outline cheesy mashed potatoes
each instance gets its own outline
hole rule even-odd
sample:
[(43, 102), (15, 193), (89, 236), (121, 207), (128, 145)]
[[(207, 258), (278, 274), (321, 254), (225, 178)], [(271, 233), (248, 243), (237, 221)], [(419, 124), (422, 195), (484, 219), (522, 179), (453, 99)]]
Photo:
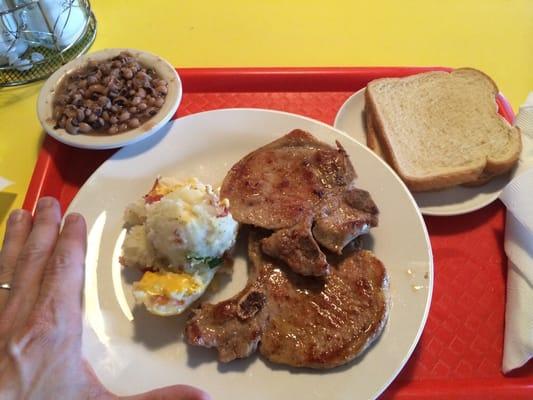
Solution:
[(141, 199), (129, 205), (125, 213), (125, 224), (128, 230), (123, 246), (121, 262), (125, 266), (139, 268), (146, 271), (141, 280), (133, 284), (133, 294), (137, 301), (144, 304), (150, 312), (160, 315), (178, 315), (203, 294), (219, 267), (223, 262), (222, 256), (234, 246), (239, 225), (232, 217), (228, 210), (229, 203), (226, 199), (220, 200), (217, 192), (208, 185), (204, 184), (193, 178), (181, 181), (171, 178), (158, 178), (150, 192)]

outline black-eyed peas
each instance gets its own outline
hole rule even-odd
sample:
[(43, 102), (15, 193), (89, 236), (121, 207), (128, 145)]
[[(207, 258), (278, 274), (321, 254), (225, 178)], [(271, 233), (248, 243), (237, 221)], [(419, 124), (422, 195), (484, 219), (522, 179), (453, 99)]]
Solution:
[(168, 83), (157, 75), (154, 70), (143, 66), (130, 54), (123, 52), (117, 56), (105, 61), (91, 61), (84, 67), (66, 76), (60, 86), (54, 98), (54, 105), (53, 116), (56, 122), (56, 128), (62, 128), (72, 134), (89, 133), (114, 134), (137, 128), (157, 113), (165, 103), (165, 99), (168, 92)]

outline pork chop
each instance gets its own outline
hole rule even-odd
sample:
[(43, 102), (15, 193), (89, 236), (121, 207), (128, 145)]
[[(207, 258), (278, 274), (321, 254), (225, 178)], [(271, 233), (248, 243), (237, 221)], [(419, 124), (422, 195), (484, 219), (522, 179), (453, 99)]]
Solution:
[(312, 231), (315, 239), (324, 247), (336, 254), (340, 254), (345, 246), (355, 238), (362, 234), (368, 233), (371, 227), (376, 226), (378, 222), (377, 217), (378, 210), (368, 192), (360, 189), (351, 189), (344, 192), (342, 196), (331, 196), (323, 209), (322, 215), (316, 218)]
[(232, 298), (217, 304), (203, 304), (193, 312), (186, 326), (186, 340), (193, 345), (217, 348), (220, 361), (225, 362), (249, 356), (259, 347), (259, 352), (267, 359), (273, 362), (297, 367), (332, 368), (348, 362), (363, 352), (381, 332), (386, 321), (388, 305), (387, 294), (388, 286), (386, 272), (383, 265), (370, 251), (358, 250), (338, 258), (331, 266), (331, 273), (323, 278), (307, 277), (294, 273), (283, 264), (261, 253), (260, 238), (253, 231), (249, 243), (249, 253), (251, 267), (248, 284), (244, 290)]
[(261, 240), (261, 247), (264, 253), (273, 257), (276, 257), (283, 261), (294, 271), (302, 275), (315, 276), (321, 276), (329, 274), (330, 268), (328, 263), (324, 254), (320, 249), (311, 232), (311, 220), (305, 220), (289, 228), (279, 229), (270, 236)]
[[(244, 157), (232, 167), (224, 179), (221, 189), (221, 196), (229, 199), (232, 216), (241, 223), (272, 230), (290, 229), (271, 241), (272, 246), (265, 247), (265, 251), (270, 255), (286, 262), (294, 271), (309, 275), (320, 276), (328, 273), (329, 269), (323, 265), (318, 267), (302, 257), (287, 258), (287, 245), (280, 245), (280, 240), (295, 232), (294, 227), (306, 220), (316, 225), (312, 232), (302, 243), (308, 247), (297, 249), (295, 244), (292, 248), (296, 254), (305, 255), (312, 248), (322, 252), (316, 244), (314, 239), (333, 252), (340, 253), (345, 245), (360, 234), (367, 233), (370, 227), (378, 225), (378, 210), (367, 192), (359, 191), (353, 187), (356, 174), (347, 154), (338, 141), (336, 149), (319, 141), (307, 132), (296, 129), (277, 140), (258, 149)], [(349, 201), (353, 197), (361, 197), (361, 193), (365, 193), (364, 201)], [(324, 260), (325, 255), (321, 254), (314, 261)]]
[(230, 169), (221, 186), (221, 197), (229, 199), (232, 215), (239, 222), (273, 230), (291, 227), (310, 216), (320, 212), (324, 198), (341, 192), (355, 179), (356, 175), (347, 155), (341, 145), (337, 143), (337, 149), (317, 140), (310, 133), (297, 129), (280, 138), (254, 151), (243, 158)]

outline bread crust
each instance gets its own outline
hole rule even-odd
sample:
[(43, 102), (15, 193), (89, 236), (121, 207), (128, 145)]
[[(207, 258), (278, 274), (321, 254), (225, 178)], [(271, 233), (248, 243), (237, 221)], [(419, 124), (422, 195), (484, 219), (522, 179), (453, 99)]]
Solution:
[[(377, 105), (372, 97), (370, 88), (374, 82), (390, 79), (403, 79), (401, 78), (383, 78), (370, 82), (365, 93), (365, 117), (367, 128), (367, 145), (392, 166), (412, 192), (439, 190), (458, 185), (477, 186), (484, 184), (494, 177), (506, 173), (516, 165), (522, 148), (519, 128), (513, 127), (510, 134), (517, 136), (512, 140), (517, 140), (518, 145), (505, 159), (492, 159), (488, 156), (484, 165), (475, 166), (464, 168), (456, 168), (446, 173), (424, 177), (410, 176), (403, 172), (389, 139), (384, 132), (384, 126), (379, 114)], [(462, 68), (451, 72), (458, 74), (475, 72), (483, 75), (492, 86), (494, 97), (498, 92), (498, 88), (492, 79), (482, 72), (472, 68)], [(447, 74), (448, 72), (437, 71), (423, 74)]]
[(387, 159), (377, 137), (373, 127), (373, 120), (372, 122), (373, 117), (369, 111), (365, 109), (364, 111), (365, 115), (366, 131), (366, 136), (367, 146), (375, 152), (379, 156), (384, 159)]

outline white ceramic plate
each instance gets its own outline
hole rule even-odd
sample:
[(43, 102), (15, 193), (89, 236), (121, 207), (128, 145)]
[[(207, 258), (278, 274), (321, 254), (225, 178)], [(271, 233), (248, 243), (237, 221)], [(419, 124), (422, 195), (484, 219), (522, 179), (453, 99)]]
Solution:
[[(119, 394), (126, 395), (170, 384), (187, 383), (206, 389), (216, 399), (293, 399), (297, 398), (330, 399), (361, 399), (374, 398), (382, 392), (396, 376), (410, 356), (421, 334), (428, 314), (433, 284), (433, 265), (429, 239), (422, 217), (411, 195), (389, 167), (366, 148), (329, 126), (307, 118), (282, 112), (252, 109), (227, 109), (196, 114), (176, 120), (150, 139), (122, 149), (100, 167), (80, 190), (68, 210), (80, 212), (87, 218), (89, 233), (85, 297), (84, 353), (106, 387)], [(350, 156), (358, 173), (358, 185), (370, 191), (380, 210), (380, 225), (367, 236), (365, 248), (371, 248), (386, 265), (390, 278), (392, 306), (388, 323), (381, 338), (361, 357), (346, 366), (327, 371), (316, 371), (273, 365), (256, 356), (226, 364), (217, 363), (215, 350), (189, 346), (184, 343), (182, 335), (186, 317), (164, 318), (151, 315), (139, 308), (135, 308), (131, 293), (131, 282), (136, 271), (121, 271), (118, 259), (123, 238), (122, 218), (125, 205), (145, 194), (158, 174), (182, 177), (196, 176), (204, 182), (218, 185), (232, 165), (249, 152), (281, 136), (295, 128), (305, 129), (321, 140), (332, 144), (339, 139)], [(244, 287), (247, 275), (245, 244), (241, 240), (232, 277), (217, 285), (220, 289), (207, 297), (216, 301), (232, 296)]]
[[(143, 140), (156, 132), (171, 119), (178, 107), (182, 96), (182, 86), (181, 81), (175, 69), (166, 61), (158, 56), (143, 51), (132, 49), (108, 49), (87, 54), (68, 63), (59, 69), (52, 75), (48, 79), (43, 86), (38, 97), (37, 110), (39, 121), (46, 132), (60, 142), (76, 147), (88, 149), (107, 149), (120, 147)], [(143, 65), (154, 69), (160, 77), (168, 81), (168, 93), (164, 104), (157, 114), (138, 128), (114, 135), (71, 135), (63, 129), (54, 129), (55, 123), (53, 117), (53, 100), (56, 89), (65, 75), (85, 65), (91, 60), (99, 61), (111, 58), (123, 51), (127, 51), (139, 60)]]
[[(423, 214), (428, 215), (446, 216), (463, 214), (477, 210), (491, 203), (497, 199), (502, 190), (512, 177), (513, 173), (492, 179), (487, 184), (476, 187), (469, 187), (459, 186), (445, 190), (433, 192), (412, 193)], [(336, 115), (334, 127), (346, 133), (360, 143), (366, 146), (366, 126), (364, 116), (364, 97), (365, 89), (363, 88), (347, 99)]]

